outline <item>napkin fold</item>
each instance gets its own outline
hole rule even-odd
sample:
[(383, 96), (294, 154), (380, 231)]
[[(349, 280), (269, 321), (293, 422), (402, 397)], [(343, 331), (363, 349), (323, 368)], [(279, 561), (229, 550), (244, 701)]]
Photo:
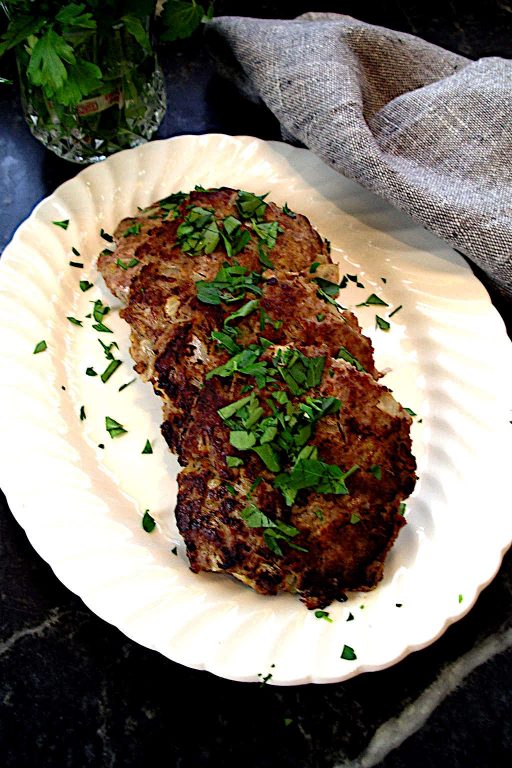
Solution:
[(291, 21), (219, 16), (207, 24), (207, 34), (215, 56), (250, 95), (259, 97), (280, 121), (285, 139), (300, 142), (334, 168), (381, 196), (467, 256), (487, 274), (492, 285), (512, 299), (512, 61), (494, 57), (472, 61), (407, 34), (371, 25), (338, 14), (310, 13)]

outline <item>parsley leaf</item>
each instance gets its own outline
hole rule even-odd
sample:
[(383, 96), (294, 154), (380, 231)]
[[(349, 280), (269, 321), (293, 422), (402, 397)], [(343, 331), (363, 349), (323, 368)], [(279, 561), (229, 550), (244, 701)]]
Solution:
[(179, 226), (177, 230), (177, 241), (183, 252), (192, 255), (197, 255), (201, 253), (209, 254), (213, 252), (219, 243), (220, 233), (214, 216), (214, 212), (200, 207), (193, 207)]
[(264, 532), (263, 536), (266, 543), (270, 550), (279, 556), (283, 556), (283, 552), (278, 542), (280, 540), (286, 543), (291, 547), (302, 552), (307, 552), (306, 548), (297, 545), (291, 540), (301, 532), (293, 526), (288, 524), (281, 520), (273, 520), (260, 510), (256, 505), (252, 503), (242, 510), (240, 514), (242, 518), (250, 528), (263, 528)]
[(143, 516), (142, 521), (142, 527), (147, 533), (151, 533), (156, 527), (156, 522), (149, 512), (149, 510), (146, 510)]
[(122, 361), (113, 358), (105, 370), (101, 375), (101, 379), (103, 383), (106, 383), (116, 370), (122, 365)]
[(258, 196), (252, 193), (240, 190), (237, 199), (237, 207), (242, 218), (247, 219), (252, 219), (257, 222), (263, 220), (267, 206), (265, 199), (267, 197), (268, 193)]
[(69, 219), (67, 220), (57, 221), (53, 221), (52, 223), (57, 226), (65, 230), (67, 230), (68, 227), (70, 222)]
[(357, 658), (353, 648), (347, 645), (344, 645), (342, 651), (340, 658), (347, 660), (356, 660)]
[(383, 306), (388, 306), (390, 305), (375, 294), (373, 292), (366, 300), (366, 301), (361, 303), (356, 306), (361, 307), (376, 305)]
[(211, 7), (206, 9), (194, 0), (166, 0), (163, 6), (161, 15), (165, 25), (165, 30), (161, 37), (162, 41), (172, 41), (185, 38), (191, 35), (199, 25), (204, 18), (211, 18)]
[(247, 291), (259, 296), (263, 295), (259, 284), (261, 281), (261, 276), (255, 272), (248, 273), (247, 269), (238, 265), (224, 265), (217, 273), (213, 280), (209, 281), (199, 281), (195, 282), (198, 299), (203, 303), (218, 305), (224, 302), (229, 303), (238, 301), (245, 298)]
[(330, 623), (334, 620), (330, 618), (329, 613), (323, 610), (316, 610), (315, 613), (315, 617), (319, 619), (324, 619)]
[(34, 349), (33, 354), (37, 354), (42, 352), (46, 350), (47, 349), (47, 345), (45, 340), (41, 340), (41, 341), (37, 343)]
[(108, 415), (105, 420), (105, 425), (106, 429), (109, 433), (112, 439), (122, 435), (128, 431), (119, 423), (110, 417)]
[(116, 259), (116, 265), (120, 267), (124, 270), (128, 270), (128, 269), (133, 267), (140, 263), (139, 259), (134, 258), (132, 258), (126, 263), (119, 259)]
[(377, 314), (375, 318), (376, 322), (376, 327), (379, 328), (384, 331), (389, 331), (390, 327), (390, 323), (383, 318), (378, 315)]
[(141, 222), (135, 222), (135, 223), (129, 226), (122, 234), (123, 237), (127, 237), (131, 235), (137, 235), (140, 233), (141, 227), (142, 226)]
[(30, 82), (36, 86), (42, 86), (49, 96), (55, 94), (64, 84), (68, 76), (66, 64), (74, 64), (76, 60), (72, 47), (68, 44), (62, 36), (56, 33), (51, 26), (41, 37), (36, 40), (33, 46), (27, 71)]
[(337, 358), (344, 360), (354, 366), (358, 371), (362, 372), (366, 372), (366, 370), (362, 364), (343, 346), (338, 350)]
[(327, 464), (314, 458), (299, 458), (290, 473), (282, 473), (276, 477), (275, 486), (282, 491), (288, 506), (292, 505), (299, 490), (313, 487), (317, 493), (330, 493), (338, 495), (345, 495), (349, 493), (345, 480), (359, 468), (357, 464), (344, 473), (337, 465)]

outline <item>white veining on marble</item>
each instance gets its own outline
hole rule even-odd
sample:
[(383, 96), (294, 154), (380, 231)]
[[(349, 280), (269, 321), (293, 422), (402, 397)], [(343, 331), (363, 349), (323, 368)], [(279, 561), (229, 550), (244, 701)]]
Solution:
[(424, 725), (437, 707), (443, 702), (472, 671), (495, 656), (512, 646), (512, 628), (508, 628), (487, 638), (454, 662), (441, 669), (436, 680), (414, 701), (404, 708), (401, 714), (388, 720), (379, 727), (365, 750), (354, 760), (336, 764), (333, 768), (372, 768), (380, 763), (392, 750), (397, 748)]
[(58, 608), (55, 608), (50, 611), (49, 617), (36, 626), (25, 628), (14, 633), (4, 641), (0, 643), (0, 656), (1, 656), (9, 652), (16, 643), (21, 639), (28, 636), (32, 637), (42, 635), (47, 630), (53, 627), (58, 622), (62, 615), (62, 611)]
[(115, 755), (113, 751), (111, 741), (108, 732), (108, 724), (111, 710), (110, 706), (106, 680), (102, 685), (100, 695), (97, 702), (99, 711), (100, 721), (100, 725), (96, 732), (100, 738), (102, 749), (102, 765), (106, 768), (112, 768), (115, 764)]

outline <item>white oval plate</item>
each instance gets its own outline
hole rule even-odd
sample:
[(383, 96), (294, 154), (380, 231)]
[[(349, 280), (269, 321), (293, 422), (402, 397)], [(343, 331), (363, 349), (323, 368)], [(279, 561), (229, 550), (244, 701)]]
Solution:
[[(458, 255), (376, 197), (334, 172), (308, 151), (248, 137), (204, 135), (150, 143), (87, 168), (38, 205), (5, 250), (0, 267), (0, 342), (3, 360), (0, 400), (2, 432), (0, 474), (11, 508), (35, 547), (64, 584), (80, 596), (93, 611), (136, 641), (180, 663), (235, 680), (255, 681), (267, 678), (276, 685), (341, 681), (360, 673), (387, 667), (439, 637), (446, 627), (469, 610), (481, 589), (492, 579), (512, 538), (509, 498), (511, 345), (483, 287)], [(245, 188), (306, 214), (322, 235), (330, 239), (342, 273), (357, 274), (364, 289), (351, 282), (341, 297), (346, 306), (362, 302), (374, 291), (390, 305), (356, 309), (365, 330), (374, 340), (378, 367), (390, 370), (385, 379), (399, 400), (418, 414), (413, 425), (414, 452), (418, 460), (419, 483), (407, 506), (407, 521), (387, 561), (384, 580), (373, 593), (357, 594), (328, 608), (332, 622), (317, 618), (290, 594), (264, 598), (227, 576), (191, 573), (174, 520), (177, 464), (159, 435), (160, 403), (149, 387), (138, 380), (120, 392), (118, 387), (134, 377), (128, 353), (128, 330), (95, 268), (96, 256), (106, 243), (99, 237), (100, 227), (111, 232), (122, 217), (173, 191), (192, 189), (195, 185)], [(106, 344), (115, 339), (124, 363), (106, 384), (84, 372), (91, 365), (100, 374), (108, 364), (87, 315), (97, 297), (114, 308), (107, 320), (115, 335), (102, 337)], [(128, 434), (112, 440), (104, 429), (107, 414), (124, 425)], [(399, 306), (388, 333), (374, 327), (376, 310), (385, 318)], [(145, 508), (159, 521), (151, 535), (140, 527)], [(344, 645), (354, 648), (356, 660), (340, 659)], [(95, 287), (83, 294), (77, 283), (88, 278)], [(44, 338), (49, 349), (34, 356), (34, 346)], [(153, 455), (141, 454), (147, 438), (153, 443)], [(67, 316), (83, 319), (83, 328), (69, 323)], [(70, 219), (67, 231), (51, 222)], [(69, 265), (70, 260), (84, 262), (83, 270)], [(83, 404), (87, 419), (78, 418)]]

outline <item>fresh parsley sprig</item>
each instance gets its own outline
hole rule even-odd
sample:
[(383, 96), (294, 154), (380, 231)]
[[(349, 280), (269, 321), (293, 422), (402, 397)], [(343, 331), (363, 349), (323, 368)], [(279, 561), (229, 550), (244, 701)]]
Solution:
[[(0, 38), (0, 57), (10, 49), (20, 49), (27, 53), (27, 77), (32, 86), (41, 87), (46, 98), (67, 107), (77, 105), (86, 97), (100, 93), (108, 87), (108, 73), (104, 73), (97, 62), (82, 58), (78, 53), (82, 46), (97, 33), (111, 34), (113, 29), (124, 28), (140, 48), (141, 59), (151, 54), (151, 43), (145, 19), (155, 16), (157, 0), (87, 0), (63, 4), (55, 0), (37, 3), (32, 0), (3, 0), (2, 4), (10, 18), (7, 29)], [(189, 37), (202, 22), (213, 16), (213, 2), (206, 7), (194, 0), (166, 0), (158, 22), (161, 40), (168, 41)]]

